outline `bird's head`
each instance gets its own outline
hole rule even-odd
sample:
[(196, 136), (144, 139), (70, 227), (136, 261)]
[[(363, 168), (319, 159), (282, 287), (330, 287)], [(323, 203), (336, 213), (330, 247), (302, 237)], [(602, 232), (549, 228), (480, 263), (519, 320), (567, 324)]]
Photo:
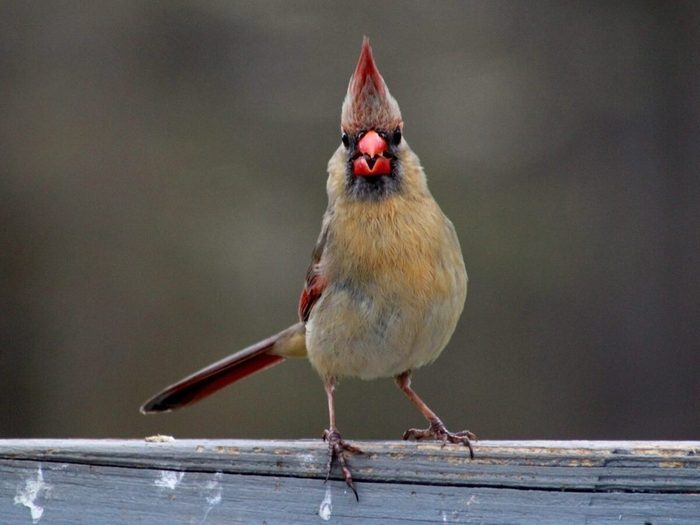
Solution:
[(403, 123), (398, 104), (391, 94), (375, 63), (368, 38), (365, 36), (358, 62), (350, 81), (342, 108), (341, 123), (342, 142), (345, 153), (346, 172), (345, 183), (347, 192), (352, 196), (359, 198), (377, 198), (394, 193), (400, 189), (399, 150), (402, 144), (402, 133)]

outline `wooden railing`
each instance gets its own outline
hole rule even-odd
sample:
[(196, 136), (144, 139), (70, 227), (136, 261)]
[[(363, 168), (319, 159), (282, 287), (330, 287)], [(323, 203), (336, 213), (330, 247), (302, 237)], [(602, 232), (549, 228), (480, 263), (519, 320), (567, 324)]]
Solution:
[(470, 460), (467, 450), (461, 446), (406, 442), (352, 442), (365, 452), (349, 458), (359, 494), (359, 503), (338, 477), (324, 484), (326, 449), (322, 441), (180, 440), (75, 440), (0, 440), (0, 524), (133, 524), (332, 523), (409, 524), (422, 523), (558, 524), (700, 524), (700, 442), (495, 441), (481, 441), (475, 445), (476, 459)]

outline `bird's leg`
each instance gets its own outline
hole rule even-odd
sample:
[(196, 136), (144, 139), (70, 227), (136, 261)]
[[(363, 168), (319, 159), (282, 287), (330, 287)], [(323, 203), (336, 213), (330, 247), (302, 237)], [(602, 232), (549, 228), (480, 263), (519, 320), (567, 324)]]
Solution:
[(395, 377), (396, 384), (414, 404), (428, 421), (430, 426), (426, 429), (419, 429), (411, 428), (404, 433), (403, 438), (405, 440), (412, 438), (417, 440), (428, 439), (433, 439), (442, 441), (444, 446), (447, 442), (454, 443), (459, 443), (468, 447), (472, 459), (474, 458), (474, 454), (471, 441), (477, 439), (476, 435), (467, 430), (455, 433), (449, 432), (441, 420), (424, 402), (411, 387), (410, 370), (409, 370)]
[(333, 464), (334, 459), (337, 459), (341, 468), (347, 485), (353, 492), (359, 502), (359, 497), (354, 485), (351, 473), (347, 461), (346, 453), (361, 453), (360, 449), (349, 444), (343, 440), (336, 426), (334, 397), (335, 385), (335, 378), (331, 378), (324, 380), (324, 386), (327, 396), (330, 422), (329, 429), (325, 430), (322, 437), (328, 444), (328, 456), (326, 482), (329, 479)]

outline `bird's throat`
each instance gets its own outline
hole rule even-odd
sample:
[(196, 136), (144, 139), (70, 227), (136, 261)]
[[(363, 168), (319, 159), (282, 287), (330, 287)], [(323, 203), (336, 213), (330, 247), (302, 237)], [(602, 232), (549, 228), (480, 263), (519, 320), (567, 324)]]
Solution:
[(346, 178), (346, 193), (349, 198), (356, 200), (380, 200), (390, 197), (399, 193), (401, 189), (401, 181), (399, 176), (394, 169), (391, 173), (384, 175), (354, 175), (350, 172)]

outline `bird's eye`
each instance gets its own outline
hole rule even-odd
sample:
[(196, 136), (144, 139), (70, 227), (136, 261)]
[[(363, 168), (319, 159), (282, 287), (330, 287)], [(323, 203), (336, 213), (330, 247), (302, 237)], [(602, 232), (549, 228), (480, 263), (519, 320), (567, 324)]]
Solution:
[(348, 136), (347, 133), (343, 133), (342, 136), (342, 141), (343, 145), (347, 148), (349, 148), (350, 144), (350, 141)]
[(402, 134), (400, 128), (396, 128), (392, 136), (392, 141), (393, 145), (397, 145), (400, 144), (402, 138)]

